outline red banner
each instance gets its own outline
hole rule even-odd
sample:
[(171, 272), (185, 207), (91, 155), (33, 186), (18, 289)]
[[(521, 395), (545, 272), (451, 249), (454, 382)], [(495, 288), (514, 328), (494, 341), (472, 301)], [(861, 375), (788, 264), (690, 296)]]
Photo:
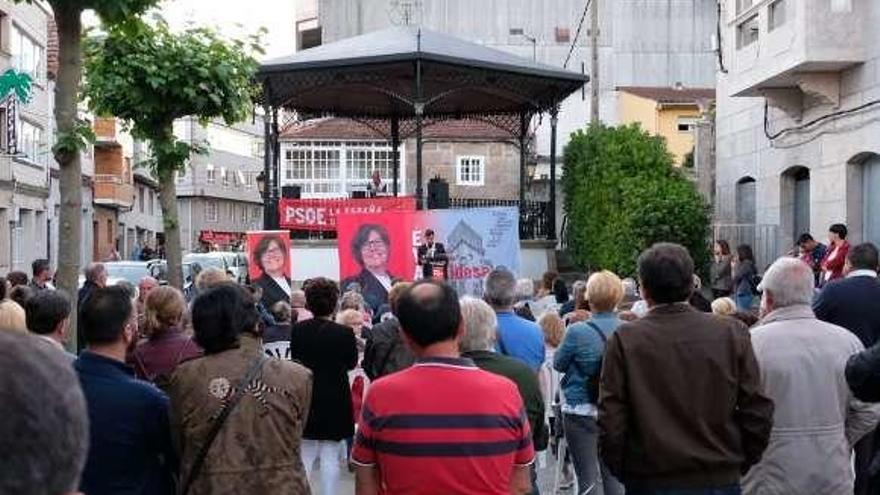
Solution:
[(279, 223), (281, 228), (297, 230), (326, 231), (335, 231), (337, 227), (337, 219), (340, 214), (368, 214), (392, 211), (415, 211), (416, 203), (414, 197), (382, 197), (363, 199), (281, 199), (279, 205)]

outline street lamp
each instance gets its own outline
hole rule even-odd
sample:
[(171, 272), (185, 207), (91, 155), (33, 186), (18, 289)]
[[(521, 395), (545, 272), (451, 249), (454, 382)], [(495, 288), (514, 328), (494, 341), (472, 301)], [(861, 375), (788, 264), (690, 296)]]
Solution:
[(261, 171), (255, 178), (257, 185), (258, 190), (262, 199), (265, 201), (266, 197), (266, 178), (264, 172)]
[(523, 28), (509, 28), (509, 36), (520, 36), (532, 43), (533, 47), (533, 62), (536, 62), (536, 53), (537, 41), (536, 37), (531, 36), (525, 33)]

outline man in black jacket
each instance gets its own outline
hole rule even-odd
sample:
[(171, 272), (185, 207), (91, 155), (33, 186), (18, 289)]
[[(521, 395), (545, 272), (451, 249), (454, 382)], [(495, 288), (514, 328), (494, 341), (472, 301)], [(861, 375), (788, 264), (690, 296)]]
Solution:
[(447, 279), (447, 272), (448, 260), (444, 245), (438, 242), (434, 242), (435, 232), (428, 228), (424, 233), (424, 243), (417, 249), (418, 263), (422, 269), (422, 274), (423, 278), (428, 279), (433, 278), (433, 273), (434, 263), (442, 264), (443, 268), (443, 278)]
[[(870, 352), (878, 353), (876, 349), (870, 349), (880, 339), (880, 307), (876, 306), (880, 298), (880, 280), (878, 280), (877, 271), (880, 261), (877, 247), (870, 243), (863, 243), (851, 248), (847, 255), (845, 267), (845, 278), (827, 284), (814, 300), (813, 309), (816, 316), (822, 320), (845, 328), (857, 336), (869, 350), (850, 360), (850, 364), (847, 368), (847, 379), (856, 397), (863, 400), (879, 393), (878, 389), (871, 390), (870, 379), (861, 378), (863, 371), (874, 373), (880, 372), (880, 361), (875, 361), (877, 366), (871, 367)], [(880, 493), (880, 482), (875, 473), (871, 473), (870, 465), (877, 454), (877, 446), (876, 432), (866, 436), (855, 445), (856, 457), (855, 465), (856, 471), (855, 494), (860, 495), (871, 493)], [(880, 397), (873, 397), (874, 401), (880, 401)]]

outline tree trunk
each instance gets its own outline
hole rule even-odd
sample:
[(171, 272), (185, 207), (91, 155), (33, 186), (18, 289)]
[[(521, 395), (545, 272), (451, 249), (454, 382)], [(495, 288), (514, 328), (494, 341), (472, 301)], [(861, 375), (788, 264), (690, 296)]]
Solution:
[[(82, 168), (79, 151), (61, 150), (54, 154), (60, 170), (60, 209), (57, 284), (58, 288), (66, 292), (70, 296), (71, 308), (69, 347), (76, 350), (78, 344), (76, 327), (78, 310), (77, 305), (78, 278), (80, 266), (80, 254), (82, 247)], [(57, 130), (60, 135), (73, 132), (77, 123), (77, 108), (82, 69), (82, 58), (81, 43), (82, 29), (80, 17), (82, 11), (76, 7), (59, 8), (58, 1), (53, 5), (59, 40), (59, 68), (55, 90), (55, 115)]]
[(157, 163), (156, 169), (160, 187), (160, 202), (162, 209), (163, 223), (165, 239), (165, 251), (167, 263), (168, 284), (182, 290), (183, 286), (182, 267), (182, 256), (175, 177), (174, 172), (165, 170), (166, 164)]

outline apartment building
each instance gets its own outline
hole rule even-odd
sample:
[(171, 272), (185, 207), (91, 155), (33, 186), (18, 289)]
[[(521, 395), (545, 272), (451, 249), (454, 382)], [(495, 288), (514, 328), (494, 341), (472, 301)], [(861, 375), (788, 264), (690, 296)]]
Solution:
[(50, 167), (50, 123), (51, 97), (46, 52), (48, 37), (48, 9), (40, 2), (18, 4), (8, 1), (0, 1), (0, 73), (12, 69), (19, 73), (28, 74), (32, 79), (29, 102), (21, 101), (12, 93), (5, 95), (0, 105), (0, 274), (14, 269), (30, 272), (30, 264), (35, 258), (50, 258), (49, 219), (51, 208), (48, 202), (51, 178)]
[(875, 27), (880, 21), (880, 3), (869, 0), (732, 0), (724, 2), (722, 22), (722, 53), (725, 71), (718, 73), (716, 196), (716, 215), (719, 223), (738, 227), (720, 231), (723, 236), (733, 232), (768, 252), (767, 259), (789, 250), (799, 233), (810, 232), (823, 239), (830, 224), (839, 222), (848, 224), (852, 242), (869, 241), (880, 243), (880, 131), (880, 33)]
[(207, 143), (211, 152), (207, 154), (194, 156), (177, 177), (178, 210), (183, 252), (196, 252), (212, 246), (224, 249), (238, 247), (246, 231), (263, 228), (262, 201), (256, 179), (263, 168), (262, 154), (263, 150), (262, 123), (247, 121), (231, 127), (214, 121), (203, 127), (196, 120), (188, 118), (175, 121), (174, 129), (176, 137), (191, 143)]

